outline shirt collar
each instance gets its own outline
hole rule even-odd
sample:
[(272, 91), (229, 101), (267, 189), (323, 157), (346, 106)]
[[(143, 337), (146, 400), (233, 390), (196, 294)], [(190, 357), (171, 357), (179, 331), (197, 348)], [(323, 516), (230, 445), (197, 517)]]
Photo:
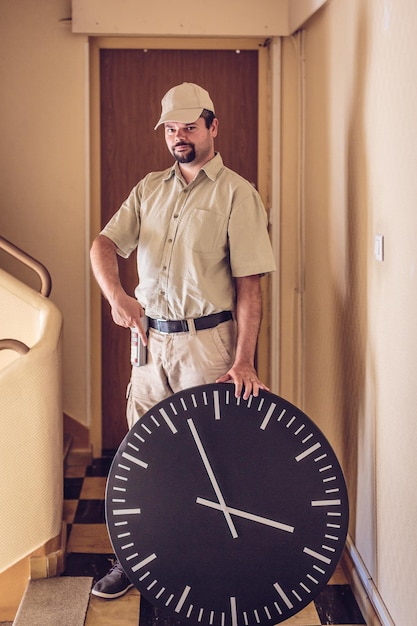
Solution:
[[(223, 167), (223, 161), (220, 153), (216, 153), (214, 157), (203, 166), (200, 171), (204, 171), (207, 177), (214, 181)], [(167, 174), (164, 180), (169, 180), (174, 174), (181, 178), (181, 174), (179, 169), (179, 165), (176, 161), (172, 166), (167, 172)]]
[(202, 170), (206, 173), (207, 177), (214, 181), (222, 168), (223, 168), (223, 161), (220, 153), (216, 153), (214, 157), (203, 166)]

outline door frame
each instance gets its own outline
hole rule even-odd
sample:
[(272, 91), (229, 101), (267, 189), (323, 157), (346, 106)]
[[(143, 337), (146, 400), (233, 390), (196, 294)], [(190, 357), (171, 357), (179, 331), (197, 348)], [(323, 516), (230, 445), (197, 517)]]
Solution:
[[(90, 105), (89, 172), (90, 187), (89, 246), (100, 229), (101, 202), (100, 181), (100, 50), (104, 48), (119, 49), (163, 49), (208, 50), (224, 49), (241, 50), (258, 50), (258, 190), (269, 214), (271, 239), (276, 259), (279, 264), (280, 170), (279, 164), (280, 146), (280, 38), (267, 39), (255, 38), (191, 38), (125, 37), (92, 37), (89, 42), (89, 101)], [(279, 385), (279, 334), (279, 269), (272, 280), (269, 275), (262, 280), (263, 302), (264, 312), (258, 344), (258, 372), (261, 379), (277, 394)], [(101, 294), (95, 280), (90, 281), (90, 326), (88, 335), (90, 339), (90, 442), (95, 456), (102, 455), (101, 348)]]

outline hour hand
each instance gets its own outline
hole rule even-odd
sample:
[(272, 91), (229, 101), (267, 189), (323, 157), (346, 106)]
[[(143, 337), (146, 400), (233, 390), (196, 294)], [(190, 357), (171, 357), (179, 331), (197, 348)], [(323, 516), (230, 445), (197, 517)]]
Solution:
[[(289, 533), (293, 533), (295, 529), (294, 527), (289, 525), (244, 511), (230, 507), (225, 507), (229, 514), (244, 518), (264, 525), (270, 526)], [(196, 502), (199, 504), (218, 510), (222, 510), (219, 504), (203, 498), (197, 497)]]

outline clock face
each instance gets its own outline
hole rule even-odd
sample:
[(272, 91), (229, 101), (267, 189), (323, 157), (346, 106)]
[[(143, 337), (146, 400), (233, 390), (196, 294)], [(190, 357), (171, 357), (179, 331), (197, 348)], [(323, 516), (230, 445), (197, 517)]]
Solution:
[(261, 391), (259, 397), (235, 398), (232, 384), (212, 384), (187, 389), (164, 400), (143, 416), (127, 434), (114, 458), (108, 478), (106, 494), (106, 519), (114, 550), (130, 580), (151, 603), (184, 623), (214, 626), (257, 626), (282, 622), (309, 604), (326, 584), (337, 566), (345, 544), (348, 522), (348, 498), (342, 471), (330, 444), (311, 419), (289, 402), (269, 392)]

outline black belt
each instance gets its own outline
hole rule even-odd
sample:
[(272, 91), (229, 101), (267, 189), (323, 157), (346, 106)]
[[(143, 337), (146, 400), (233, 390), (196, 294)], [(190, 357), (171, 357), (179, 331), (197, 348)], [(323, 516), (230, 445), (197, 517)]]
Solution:
[[(149, 318), (149, 326), (163, 333), (189, 332), (189, 325), (187, 320), (175, 320), (171, 321), (158, 319)], [(202, 317), (193, 320), (196, 331), (212, 328), (221, 323), (232, 319), (232, 315), (231, 311), (222, 311), (224, 312), (217, 313)]]

